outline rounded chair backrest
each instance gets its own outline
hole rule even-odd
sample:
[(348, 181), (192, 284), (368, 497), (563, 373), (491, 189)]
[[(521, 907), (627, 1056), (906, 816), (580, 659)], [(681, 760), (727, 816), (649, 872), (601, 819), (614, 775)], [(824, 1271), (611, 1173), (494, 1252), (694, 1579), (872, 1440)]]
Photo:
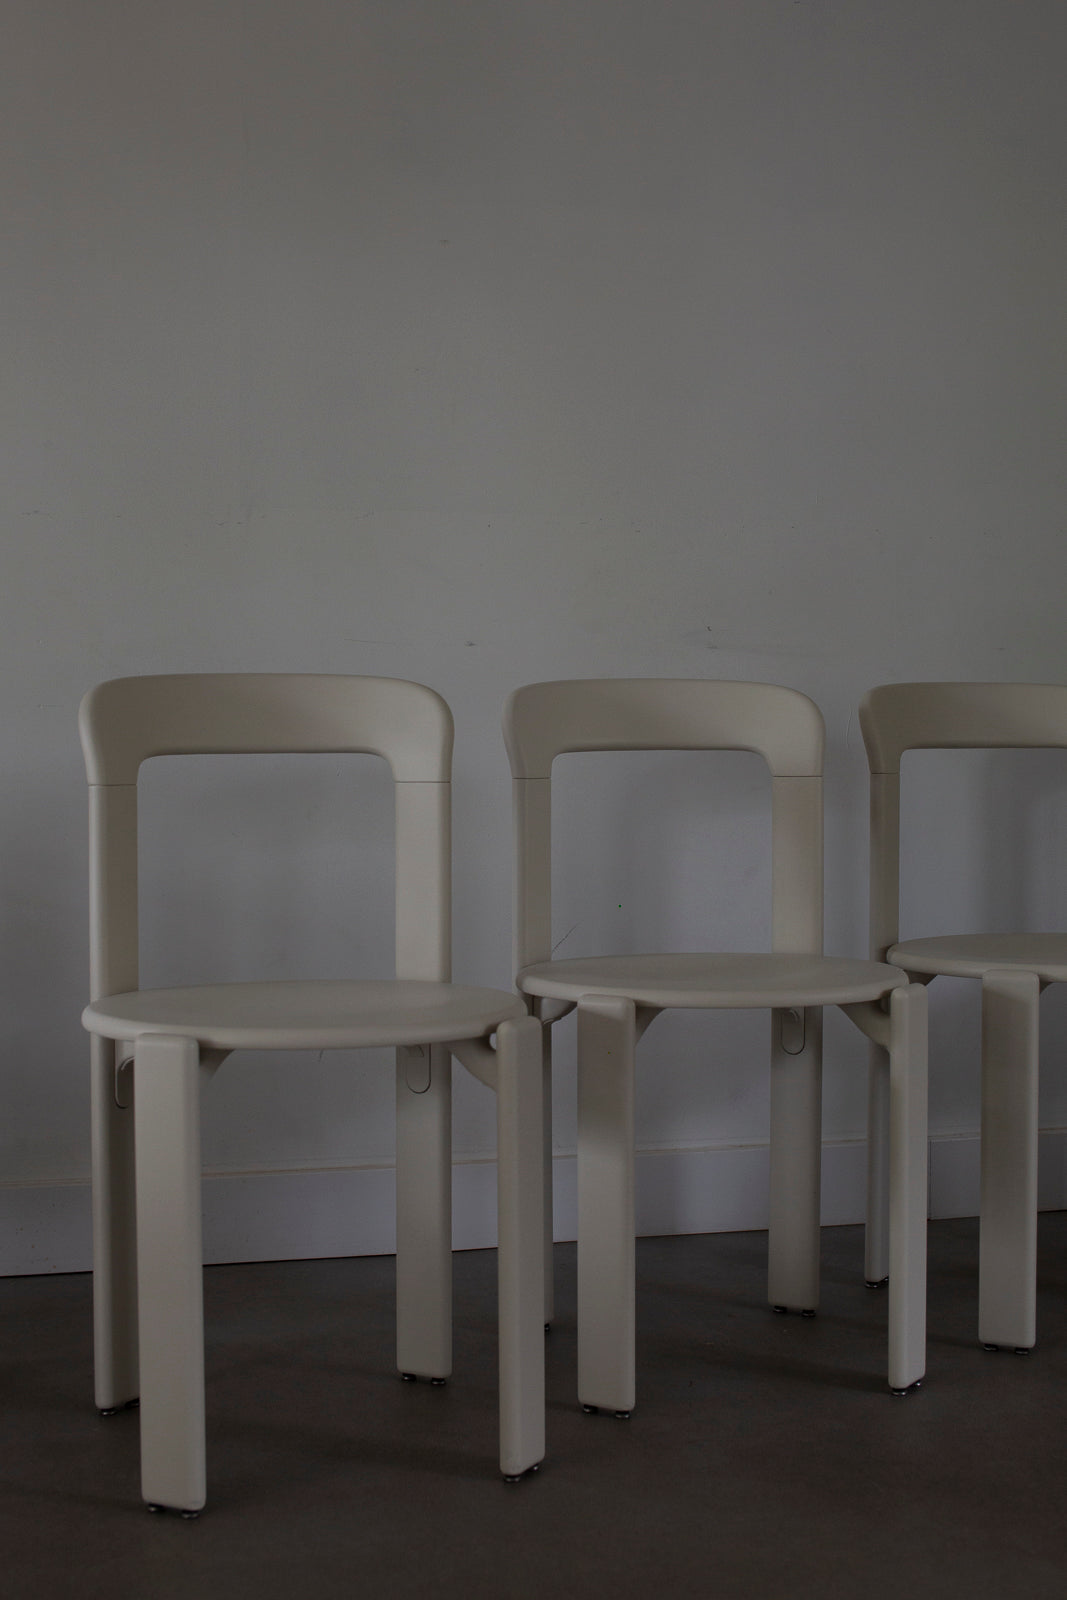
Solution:
[(504, 733), (514, 778), (548, 778), (556, 755), (584, 751), (629, 750), (736, 749), (760, 753), (774, 776), (821, 776), (825, 728), (814, 702), (795, 690), (767, 684), (675, 679), (605, 679), (544, 682), (525, 686), (512, 693), (505, 712)]
[(80, 712), (80, 727), (89, 780), (93, 784), (135, 784), (140, 763), (153, 756), (198, 753), (255, 753), (362, 752), (384, 756), (398, 781), (448, 782), (452, 749), (452, 718), (444, 701), (435, 692), (419, 684), (387, 678), (307, 674), (187, 674), (120, 678), (102, 683), (85, 695)]
[(450, 783), (453, 731), (451, 712), (442, 698), (426, 686), (389, 678), (304, 674), (191, 674), (121, 678), (100, 684), (83, 698), (79, 721), (90, 791), (91, 997), (131, 991), (138, 987), (137, 871), (137, 775), (142, 761), (167, 754), (370, 753), (387, 759), (394, 777), (396, 805), (396, 975), (444, 982), (450, 975)]
[(866, 693), (858, 715), (870, 766), (870, 944), (872, 958), (881, 959), (899, 937), (899, 905), (900, 765), (902, 754), (911, 749), (1067, 748), (1067, 686), (1017, 683), (920, 682), (882, 685)]
[(1015, 683), (920, 682), (883, 685), (869, 691), (860, 705), (859, 719), (872, 773), (897, 773), (902, 754), (910, 749), (1067, 747), (1067, 686)]
[(515, 969), (551, 958), (551, 767), (558, 754), (616, 750), (745, 750), (762, 755), (773, 776), (772, 944), (782, 953), (820, 953), (822, 948), (822, 772), (825, 727), (817, 706), (800, 692), (775, 685), (683, 679), (600, 679), (545, 682), (525, 686), (512, 693), (505, 710), (504, 731), (514, 782), (516, 842)]

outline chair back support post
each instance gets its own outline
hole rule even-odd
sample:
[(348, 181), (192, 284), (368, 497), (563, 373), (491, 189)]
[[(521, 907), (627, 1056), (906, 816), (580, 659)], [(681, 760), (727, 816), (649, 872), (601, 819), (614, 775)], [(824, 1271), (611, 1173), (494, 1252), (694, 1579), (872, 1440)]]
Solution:
[(90, 785), (90, 1000), (136, 990), (139, 983), (138, 921), (137, 794), (136, 784), (96, 785)]
[(451, 978), (451, 784), (400, 781), (395, 784), (396, 831), (395, 926), (396, 948), (396, 977), (448, 983)]
[(513, 782), (515, 861), (514, 971), (519, 971), (525, 966), (551, 959), (551, 784), (548, 778), (515, 778)]
[(821, 776), (790, 777), (776, 776), (772, 782), (772, 948), (775, 953), (820, 955), (823, 951), (823, 801)]
[(869, 915), (870, 959), (885, 962), (888, 951), (899, 939), (900, 865), (899, 856), (900, 806), (900, 780), (898, 771), (893, 773), (872, 773), (870, 777), (870, 810)]

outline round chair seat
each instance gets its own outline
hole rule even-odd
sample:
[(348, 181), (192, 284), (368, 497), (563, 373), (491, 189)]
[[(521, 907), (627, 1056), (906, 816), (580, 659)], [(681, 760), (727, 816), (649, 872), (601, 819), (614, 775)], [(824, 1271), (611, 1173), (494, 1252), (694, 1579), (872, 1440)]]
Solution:
[(329, 980), (243, 983), (139, 991), (102, 998), (86, 1007), (81, 1020), (88, 1031), (125, 1042), (147, 1032), (193, 1037), (203, 1046), (215, 1049), (320, 1049), (444, 1043), (488, 1036), (501, 1022), (523, 1017), (526, 1008), (517, 996), (497, 990), (415, 980)]
[(888, 965), (855, 959), (766, 953), (670, 953), (580, 958), (529, 965), (518, 974), (518, 986), (527, 994), (576, 1002), (586, 995), (632, 998), (636, 1003), (662, 1009), (671, 1007), (701, 1009), (785, 1008), (851, 1004), (878, 999), (909, 982), (904, 972)]
[(982, 978), (988, 971), (1006, 969), (1035, 973), (1043, 982), (1067, 982), (1067, 933), (1010, 933), (995, 934), (952, 935), (905, 941), (894, 946), (888, 953), (889, 959), (909, 972)]

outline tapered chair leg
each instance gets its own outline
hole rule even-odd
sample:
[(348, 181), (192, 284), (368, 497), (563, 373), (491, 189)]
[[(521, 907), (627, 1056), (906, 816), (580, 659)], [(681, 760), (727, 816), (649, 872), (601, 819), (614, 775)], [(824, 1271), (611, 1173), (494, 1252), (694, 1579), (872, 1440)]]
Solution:
[(1040, 982), (1035, 974), (1010, 971), (987, 972), (982, 982), (982, 1075), (979, 1338), (984, 1344), (1029, 1350), (1036, 1340), (1036, 1272), (1039, 1011)]
[(108, 1039), (92, 1037), (91, 1094), (92, 1134), (93, 1300), (95, 1402), (101, 1412), (115, 1411), (139, 1395), (134, 1147), (133, 1073), (123, 1072), (122, 1105), (116, 1095), (115, 1066), (116, 1046)]
[(397, 1158), (396, 1173), (397, 1219), (396, 1292), (397, 1366), (405, 1375), (444, 1380), (452, 1371), (451, 1119), (451, 1056), (444, 1045), (397, 1048)]
[(205, 1459), (203, 1299), (199, 1104), (201, 1071), (196, 1041), (178, 1037), (144, 1035), (137, 1041), (135, 1063), (138, 1284), (141, 1381), (141, 1465), (143, 1497), (148, 1504), (195, 1512), (204, 1505), (206, 1492)]
[(578, 1394), (583, 1405), (630, 1413), (635, 1403), (634, 1052), (635, 1048), (635, 1006), (631, 1000), (589, 996), (578, 1007)]
[(546, 1328), (554, 1317), (554, 1195), (553, 1191), (554, 1169), (553, 1151), (552, 1044), (552, 1030), (550, 1024), (542, 1027), (542, 1061), (543, 1197), (544, 1298), (543, 1318)]
[(542, 1460), (545, 1448), (542, 1067), (541, 1025), (534, 1017), (501, 1023), (497, 1031), (499, 1400), (501, 1472), (507, 1477), (519, 1476)]
[(894, 989), (890, 996), (889, 1035), (889, 1387), (897, 1392), (904, 1392), (925, 1375), (927, 1218), (928, 1214), (927, 1131), (927, 992), (921, 983)]
[(864, 1279), (872, 1287), (882, 1285), (889, 1277), (889, 1111), (890, 1079), (888, 1054), (882, 1046), (872, 1042), (870, 1048), (867, 1131), (867, 1198)]
[(816, 1309), (819, 1303), (822, 1016), (820, 1008), (809, 1008), (802, 1012), (774, 1011), (772, 1018), (772, 1041), (768, 1293), (771, 1305), (804, 1311)]

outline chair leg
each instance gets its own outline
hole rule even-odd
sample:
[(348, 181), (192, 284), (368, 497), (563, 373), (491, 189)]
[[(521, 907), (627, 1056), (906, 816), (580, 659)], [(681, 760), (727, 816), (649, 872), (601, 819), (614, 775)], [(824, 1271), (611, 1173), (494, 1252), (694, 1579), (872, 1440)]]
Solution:
[(136, 1399), (139, 1392), (137, 1324), (137, 1293), (133, 1107), (120, 1108), (115, 1097), (115, 1045), (109, 1040), (93, 1036), (91, 1072), (93, 1259), (93, 1299), (95, 1404), (103, 1412), (113, 1411)]
[(889, 1103), (889, 1387), (900, 1393), (917, 1383), (925, 1374), (928, 1175), (927, 992), (921, 983), (895, 989), (890, 994)]
[(497, 1034), (499, 1399), (500, 1411), (500, 1466), (505, 1477), (517, 1477), (543, 1460), (545, 1446), (542, 1071), (541, 1025), (534, 1017), (501, 1023)]
[(543, 1202), (544, 1299), (543, 1320), (547, 1328), (554, 1316), (554, 1197), (553, 1191), (554, 1171), (553, 1157), (552, 1032), (550, 1024), (542, 1027), (542, 1050)]
[(1036, 1340), (1036, 1271), (1039, 1001), (1040, 985), (1036, 974), (1000, 971), (987, 973), (982, 982), (982, 1068), (979, 1339), (984, 1344), (1029, 1350)]
[(822, 1035), (822, 1014), (820, 1008), (805, 1009), (801, 1048), (785, 1049), (782, 1031), (789, 1013), (775, 1011), (772, 1018), (768, 1299), (772, 1305), (803, 1311), (816, 1310), (819, 1301)]
[(396, 1274), (397, 1366), (405, 1374), (444, 1381), (452, 1371), (451, 1117), (451, 1056), (444, 1045), (397, 1048)]
[(867, 1199), (864, 1276), (869, 1287), (881, 1286), (889, 1277), (889, 1189), (888, 1170), (889, 1148), (889, 1062), (887, 1053), (880, 1045), (871, 1042), (868, 1080)]
[(582, 1405), (629, 1413), (635, 1402), (634, 1086), (635, 1006), (631, 1000), (586, 996), (578, 1005), (578, 1393)]
[(178, 1037), (144, 1035), (136, 1042), (135, 1083), (138, 1273), (141, 1381), (140, 1417), (142, 1494), (147, 1504), (194, 1512), (203, 1507), (206, 1495), (205, 1456), (203, 1298), (199, 1105), (201, 1073), (197, 1042)]

